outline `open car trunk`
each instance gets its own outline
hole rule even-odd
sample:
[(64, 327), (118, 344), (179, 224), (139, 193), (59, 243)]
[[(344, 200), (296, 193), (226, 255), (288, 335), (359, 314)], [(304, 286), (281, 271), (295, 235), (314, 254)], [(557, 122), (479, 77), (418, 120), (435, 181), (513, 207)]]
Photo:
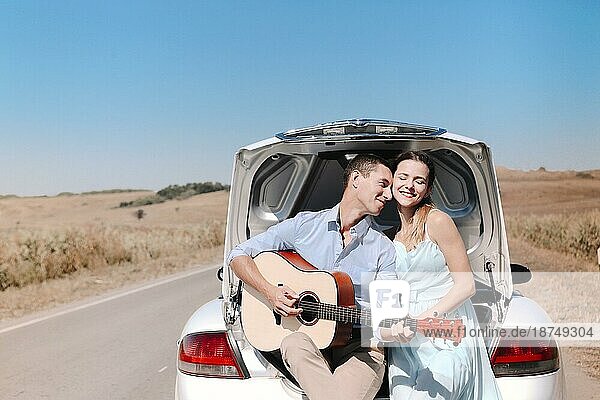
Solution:
[[(510, 267), (505, 231), (496, 178), (490, 151), (484, 144), (434, 128), (404, 129), (402, 124), (383, 121), (347, 121), (282, 133), (273, 138), (240, 149), (235, 157), (228, 214), (225, 247), (226, 254), (237, 244), (265, 230), (270, 226), (305, 210), (319, 210), (333, 206), (342, 198), (342, 171), (351, 158), (360, 153), (373, 153), (391, 161), (405, 150), (420, 150), (428, 152), (434, 160), (436, 167), (436, 179), (432, 195), (435, 205), (453, 218), (464, 241), (477, 286), (477, 293), (472, 299), (481, 323), (495, 324), (503, 320), (512, 291)], [(223, 283), (224, 313), (228, 327), (239, 342), (245, 340), (239, 321), (239, 279), (224, 265)], [(398, 217), (392, 200), (376, 220), (382, 227), (391, 227), (398, 224)], [(494, 343), (487, 343), (488, 348), (493, 348)]]

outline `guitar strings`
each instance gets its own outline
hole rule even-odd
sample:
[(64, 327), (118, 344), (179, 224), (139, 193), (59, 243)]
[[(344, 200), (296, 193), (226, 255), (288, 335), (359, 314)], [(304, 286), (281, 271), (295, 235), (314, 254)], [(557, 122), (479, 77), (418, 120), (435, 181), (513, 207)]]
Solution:
[[(324, 319), (347, 323), (359, 323), (368, 326), (372, 325), (370, 309), (359, 309), (355, 308), (305, 300), (300, 300), (299, 307), (306, 311), (316, 313), (319, 319)], [(413, 318), (407, 317), (403, 318), (385, 319), (380, 322), (379, 326), (389, 328), (394, 324), (402, 321), (413, 331), (419, 330), (420, 321)], [(425, 319), (423, 323), (430, 329), (433, 319)]]
[[(338, 306), (325, 303), (306, 301), (308, 300), (300, 300), (299, 305), (303, 310), (315, 312), (321, 319), (330, 319), (342, 322), (362, 323), (365, 325), (371, 325), (371, 316), (369, 310), (359, 309), (348, 307)], [(403, 321), (414, 330), (416, 330), (418, 321), (416, 319), (408, 318), (399, 318), (397, 319), (389, 319), (383, 320), (379, 325), (383, 327), (389, 327), (398, 322)]]

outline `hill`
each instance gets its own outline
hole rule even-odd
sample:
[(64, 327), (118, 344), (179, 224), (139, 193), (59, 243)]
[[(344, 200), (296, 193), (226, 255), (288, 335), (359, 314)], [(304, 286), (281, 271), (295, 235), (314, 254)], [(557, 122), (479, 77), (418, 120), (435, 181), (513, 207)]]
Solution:
[(131, 201), (154, 193), (149, 191), (143, 192), (80, 194), (67, 196), (47, 197), (13, 197), (0, 199), (0, 230), (29, 229), (40, 229), (44, 230), (102, 224), (109, 225), (127, 225), (151, 227), (156, 226), (176, 226), (202, 223), (209, 219), (225, 219), (229, 192), (224, 191), (214, 192), (194, 196), (181, 200), (174, 200), (163, 203), (141, 207), (144, 211), (144, 216), (141, 220), (136, 217), (136, 209), (130, 208), (118, 208), (119, 204), (124, 201)]
[(532, 214), (536, 215), (591, 211), (600, 209), (600, 170), (582, 171), (549, 171), (543, 170), (527, 171), (513, 170), (498, 166), (497, 171), (504, 211), (507, 215), (516, 214)]

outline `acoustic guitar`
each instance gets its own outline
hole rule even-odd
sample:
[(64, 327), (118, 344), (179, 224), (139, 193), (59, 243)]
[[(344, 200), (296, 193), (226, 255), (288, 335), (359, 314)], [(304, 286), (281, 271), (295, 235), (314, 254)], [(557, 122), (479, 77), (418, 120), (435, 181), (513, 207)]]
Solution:
[[(293, 251), (269, 251), (258, 254), (254, 259), (261, 274), (273, 285), (286, 285), (300, 295), (296, 305), (304, 311), (297, 316), (284, 317), (274, 312), (270, 302), (261, 294), (249, 285), (244, 285), (241, 303), (241, 320), (244, 333), (250, 344), (257, 349), (264, 351), (272, 351), (280, 348), (281, 341), (292, 332), (302, 332), (308, 335), (319, 349), (344, 345), (350, 340), (353, 324), (371, 326), (371, 314), (369, 309), (358, 309), (355, 304), (354, 288), (350, 276), (340, 271), (329, 272), (317, 269)], [(464, 326), (461, 319), (429, 318), (419, 320), (410, 318), (403, 318), (404, 324), (410, 327), (412, 331), (430, 335), (434, 332), (440, 333), (440, 338), (451, 341), (457, 346), (461, 340), (460, 333)], [(385, 319), (379, 326), (390, 327), (402, 319)]]

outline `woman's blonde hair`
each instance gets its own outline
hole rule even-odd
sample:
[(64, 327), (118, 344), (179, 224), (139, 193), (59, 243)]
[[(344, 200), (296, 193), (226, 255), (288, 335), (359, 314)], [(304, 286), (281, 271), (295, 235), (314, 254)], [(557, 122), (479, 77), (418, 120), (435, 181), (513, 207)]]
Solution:
[[(407, 160), (411, 160), (423, 163), (428, 167), (427, 188), (429, 190), (429, 194), (424, 198), (418, 206), (412, 218), (412, 226), (407, 235), (407, 243), (404, 243), (407, 249), (412, 249), (419, 243), (425, 239), (425, 225), (429, 212), (436, 207), (435, 206), (431, 198), (431, 191), (435, 178), (435, 168), (433, 160), (425, 152), (419, 151), (408, 151), (399, 155), (395, 160), (393, 164), (394, 170), (393, 168), (394, 174), (400, 162)], [(401, 224), (398, 229), (398, 232), (401, 228)]]

